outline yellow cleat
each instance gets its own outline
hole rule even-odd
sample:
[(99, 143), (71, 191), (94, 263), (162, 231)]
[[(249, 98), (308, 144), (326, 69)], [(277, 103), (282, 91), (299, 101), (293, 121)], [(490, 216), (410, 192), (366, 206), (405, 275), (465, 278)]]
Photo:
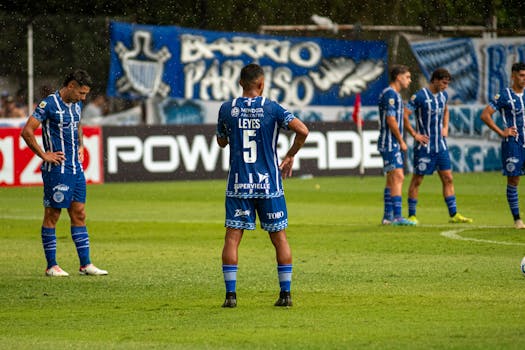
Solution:
[(412, 215), (408, 217), (407, 220), (413, 223), (413, 225), (418, 225), (419, 223), (419, 222), (415, 215)]
[(472, 223), (473, 221), (473, 219), (465, 217), (458, 213), (457, 213), (452, 217), (450, 218), (449, 222), (452, 223)]

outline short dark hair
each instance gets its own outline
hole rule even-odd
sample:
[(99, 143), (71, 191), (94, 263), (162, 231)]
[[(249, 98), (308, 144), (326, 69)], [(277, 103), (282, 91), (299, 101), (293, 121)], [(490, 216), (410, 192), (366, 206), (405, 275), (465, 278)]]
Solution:
[(524, 70), (525, 70), (525, 63), (523, 62), (517, 62), (513, 64), (511, 70), (513, 72), (518, 72)]
[(63, 84), (63, 86), (67, 86), (71, 81), (75, 81), (81, 86), (86, 86), (91, 87), (92, 85), (92, 80), (90, 76), (86, 71), (81, 69), (78, 69), (68, 73), (65, 78)]
[(397, 78), (398, 75), (407, 73), (409, 70), (408, 66), (396, 64), (394, 65), (393, 65), (390, 71), (390, 82), (394, 82)]
[(259, 77), (264, 76), (264, 72), (263, 68), (259, 65), (254, 63), (250, 63), (242, 68), (240, 75), (240, 80), (243, 87), (247, 85), (249, 85), (259, 78)]
[(447, 70), (444, 68), (438, 68), (432, 73), (430, 81), (446, 79), (452, 80), (452, 77), (448, 70)]

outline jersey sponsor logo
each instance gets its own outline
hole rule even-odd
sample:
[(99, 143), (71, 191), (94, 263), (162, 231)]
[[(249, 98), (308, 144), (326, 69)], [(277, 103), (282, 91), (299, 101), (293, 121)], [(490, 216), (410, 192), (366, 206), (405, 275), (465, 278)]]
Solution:
[(270, 188), (270, 184), (268, 183), (237, 183), (235, 184), (234, 185), (234, 190), (269, 190)]
[(235, 209), (235, 212), (234, 217), (245, 216), (249, 216), (251, 212), (250, 210)]
[(239, 107), (233, 107), (231, 111), (231, 116), (234, 118), (238, 117), (240, 113), (240, 111)]
[(267, 181), (269, 177), (269, 174), (267, 173), (264, 174), (258, 173), (259, 183), (265, 181)]

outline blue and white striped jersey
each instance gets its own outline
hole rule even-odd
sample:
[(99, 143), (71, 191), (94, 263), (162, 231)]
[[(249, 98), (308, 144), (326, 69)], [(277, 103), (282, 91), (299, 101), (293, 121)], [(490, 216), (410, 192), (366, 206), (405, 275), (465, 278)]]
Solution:
[[(517, 131), (517, 136), (515, 136), (515, 140), (520, 144), (525, 146), (525, 106), (523, 93), (519, 94), (515, 93), (513, 89), (509, 88), (505, 88), (490, 101), (489, 105), (495, 110), (499, 111), (503, 121), (503, 128), (516, 127)], [(503, 141), (508, 141), (508, 137)]]
[(404, 105), (400, 94), (391, 87), (389, 86), (383, 90), (379, 97), (378, 107), (379, 109), (379, 114), (380, 132), (378, 140), (378, 150), (381, 152), (391, 152), (400, 148), (398, 141), (392, 133), (387, 123), (387, 117), (390, 116), (394, 117), (397, 123), (401, 135), (403, 135), (403, 131), (404, 121), (403, 122)]
[[(448, 99), (448, 94), (445, 90), (434, 95), (428, 88), (423, 88), (413, 95), (407, 105), (407, 108), (411, 110), (414, 114), (416, 122), (416, 131), (421, 134), (428, 136), (429, 140), (428, 146), (426, 147), (428, 152), (436, 153), (447, 149), (446, 143), (442, 135), (443, 123), (444, 114)], [(425, 147), (424, 145), (418, 144), (417, 148)]]
[(59, 165), (55, 165), (48, 163), (42, 163), (41, 171), (75, 174), (83, 171), (78, 155), (78, 129), (81, 117), (82, 102), (72, 103), (65, 103), (60, 96), (59, 91), (57, 91), (42, 100), (31, 115), (42, 123), (42, 136), (45, 151), (55, 152), (60, 151), (64, 152), (66, 160)]
[(222, 104), (219, 113), (217, 129), (217, 136), (229, 139), (230, 165), (226, 193), (227, 197), (248, 198), (273, 198), (284, 195), (277, 151), (277, 144), (280, 128), (287, 129), (288, 123), (296, 117), (276, 102), (260, 97), (252, 98), (240, 97)]

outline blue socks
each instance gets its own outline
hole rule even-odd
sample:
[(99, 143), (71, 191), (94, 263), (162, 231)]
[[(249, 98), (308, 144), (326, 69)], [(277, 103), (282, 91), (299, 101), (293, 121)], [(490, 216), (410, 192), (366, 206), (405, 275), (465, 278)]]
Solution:
[(238, 266), (236, 265), (222, 265), (222, 267), (224, 278), (226, 290), (226, 292), (236, 292), (236, 286), (237, 274)]
[(77, 253), (80, 261), (80, 265), (83, 266), (87, 265), (91, 263), (90, 258), (90, 250), (89, 239), (87, 229), (85, 226), (71, 226), (71, 235), (76, 247)]
[(506, 195), (507, 195), (507, 199), (511, 213), (512, 213), (514, 220), (516, 220), (520, 219), (519, 205), (518, 194), (518, 187), (507, 184)]
[(409, 198), (408, 199), (408, 216), (415, 216), (416, 214), (416, 208), (418, 200), (417, 199)]
[(43, 247), (45, 255), (47, 262), (47, 269), (57, 264), (56, 259), (56, 237), (55, 228), (51, 228), (41, 227), (41, 235)]
[(384, 214), (383, 219), (390, 220), (394, 219), (393, 218), (393, 205), (391, 195), (390, 188), (385, 187), (384, 190)]
[(394, 219), (398, 219), (402, 217), (402, 197), (400, 196), (392, 196), (393, 209), (393, 213)]
[(291, 288), (292, 268), (292, 264), (288, 264), (284, 265), (279, 264), (277, 267), (279, 281), (280, 287), (281, 292), (290, 292)]
[(449, 212), (449, 216), (452, 217), (456, 214), (457, 210), (456, 205), (456, 199), (455, 195), (452, 195), (447, 197), (446, 196), (445, 201)]

